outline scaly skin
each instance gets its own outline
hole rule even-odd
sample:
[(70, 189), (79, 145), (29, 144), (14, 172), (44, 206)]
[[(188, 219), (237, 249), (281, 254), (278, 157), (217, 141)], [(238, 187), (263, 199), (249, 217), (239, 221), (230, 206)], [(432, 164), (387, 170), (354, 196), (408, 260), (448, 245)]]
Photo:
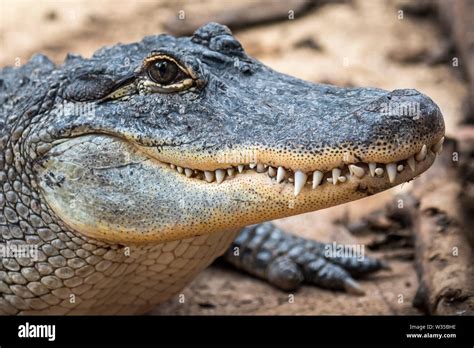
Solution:
[[(356, 200), (405, 182), (424, 172), (433, 163), (444, 133), (444, 122), (438, 108), (429, 98), (413, 90), (384, 91), (372, 88), (343, 88), (306, 82), (275, 72), (247, 55), (226, 27), (213, 23), (198, 29), (192, 38), (176, 38), (164, 35), (148, 37), (139, 43), (102, 48), (90, 60), (70, 55), (61, 67), (38, 55), (20, 68), (5, 67), (0, 73), (0, 244), (4, 253), (18, 245), (29, 245), (27, 257), (4, 254), (0, 266), (0, 314), (142, 313), (177, 293), (199, 272), (230, 246), (239, 230), (246, 226)], [(262, 235), (253, 226), (244, 230), (225, 257), (236, 265), (285, 289), (297, 287), (303, 280), (326, 287), (359, 291), (350, 276), (374, 271), (384, 266), (378, 261), (340, 259), (321, 254), (321, 245), (286, 235), (270, 225), (261, 225)]]

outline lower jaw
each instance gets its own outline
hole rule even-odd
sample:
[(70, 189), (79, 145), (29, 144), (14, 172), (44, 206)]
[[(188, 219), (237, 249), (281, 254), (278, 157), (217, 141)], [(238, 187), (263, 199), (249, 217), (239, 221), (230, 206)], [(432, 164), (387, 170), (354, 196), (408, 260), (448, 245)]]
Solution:
[[(120, 232), (110, 233), (109, 224), (96, 224), (96, 232), (87, 236), (112, 242), (140, 244), (159, 243), (225, 231), (231, 232), (248, 225), (318, 210), (363, 198), (410, 180), (430, 167), (436, 156), (431, 152), (423, 162), (419, 163), (414, 173), (404, 172), (397, 175), (395, 183), (389, 183), (386, 177), (372, 177), (368, 174), (362, 179), (352, 176), (345, 182), (334, 185), (328, 182), (313, 189), (311, 184), (307, 183), (302, 189), (299, 195), (294, 196), (294, 185), (289, 182), (279, 183), (264, 173), (249, 172), (236, 175), (220, 184), (185, 177), (174, 172), (166, 164), (159, 164), (164, 176), (174, 178), (165, 184), (172, 187), (174, 192), (180, 191), (169, 199), (177, 199), (168, 203), (177, 206), (169, 217), (164, 215), (154, 229), (147, 226), (125, 226)], [(78, 231), (85, 230), (87, 226), (70, 226)], [(148, 205), (157, 206), (160, 202), (150, 201)]]
[(193, 186), (192, 190), (206, 190), (211, 200), (211, 204), (204, 206), (206, 202), (194, 201), (192, 206), (198, 206), (212, 212), (212, 216), (207, 218), (197, 215), (192, 227), (175, 222), (167, 228), (161, 229), (160, 240), (172, 240), (171, 235), (179, 234), (180, 236), (187, 237), (212, 233), (229, 229), (237, 229), (248, 225), (323, 209), (360, 199), (411, 180), (429, 168), (435, 159), (435, 154), (429, 154), (424, 162), (419, 164), (414, 173), (402, 173), (398, 175), (394, 183), (389, 183), (386, 177), (369, 177), (362, 179), (353, 176), (345, 182), (336, 185), (328, 184), (321, 185), (313, 190), (311, 184), (306, 184), (298, 195), (294, 196), (294, 186), (290, 183), (278, 183), (273, 179), (263, 173), (242, 173), (220, 184), (214, 183), (210, 184), (198, 179), (190, 179), (180, 175), (175, 184)]
[[(299, 193), (295, 197), (295, 184), (288, 180), (278, 183), (275, 177), (271, 177), (265, 172), (261, 173), (248, 169), (227, 177), (220, 184), (216, 181), (208, 182), (196, 176), (189, 177), (167, 164), (151, 159), (149, 165), (160, 173), (161, 185), (168, 188), (168, 205), (177, 207), (169, 215), (162, 216), (156, 228), (137, 226), (126, 233), (120, 233), (121, 242), (146, 243), (158, 243), (209, 234), (226, 230), (234, 230), (248, 225), (323, 209), (360, 199), (412, 180), (430, 167), (436, 158), (436, 154), (429, 150), (424, 159), (416, 163), (415, 172), (408, 167), (397, 174), (393, 182), (389, 181), (387, 174), (371, 176), (367, 167), (365, 176), (360, 178), (355, 175), (346, 175), (344, 182), (338, 180), (336, 184), (327, 181), (333, 177), (326, 173), (321, 184), (314, 188), (310, 179), (305, 183)], [(161, 201), (155, 203), (152, 196), (148, 206), (160, 206)]]

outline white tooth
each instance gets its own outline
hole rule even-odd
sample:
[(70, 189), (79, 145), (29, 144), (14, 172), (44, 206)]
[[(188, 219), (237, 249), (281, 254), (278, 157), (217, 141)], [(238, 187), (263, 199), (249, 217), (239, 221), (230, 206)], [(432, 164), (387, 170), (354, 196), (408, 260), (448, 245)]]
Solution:
[(296, 196), (300, 193), (306, 182), (307, 178), (307, 174), (304, 173), (298, 170), (299, 171), (296, 171), (294, 176), (295, 182), (295, 186), (294, 195)]
[(441, 152), (443, 147), (443, 143), (445, 139), (445, 137), (442, 137), (439, 142), (435, 144), (432, 148), (435, 153), (439, 153)]
[(185, 171), (184, 169), (186, 177), (188, 177), (188, 178), (192, 176), (193, 172), (193, 170), (188, 168), (185, 168)]
[(422, 161), (426, 158), (427, 152), (427, 148), (425, 144), (424, 144), (422, 148), (418, 154), (416, 154), (415, 159), (418, 161)]
[(402, 172), (404, 170), (404, 166), (401, 164), (400, 163), (397, 167), (397, 171), (400, 172)]
[(177, 169), (178, 173), (182, 174), (184, 170), (183, 168), (178, 166)]
[(214, 181), (215, 175), (214, 177), (214, 172), (208, 171), (204, 171), (205, 180), (210, 183)]
[(369, 162), (368, 166), (369, 165), (370, 176), (371, 175), (373, 177), (375, 176), (376, 164), (377, 163)]
[(365, 170), (362, 168), (355, 165), (349, 165), (349, 169), (352, 174), (359, 178), (362, 178), (365, 174)]
[(275, 177), (277, 174), (276, 170), (274, 170), (276, 169), (272, 167), (268, 167), (268, 175), (271, 177)]
[(228, 176), (233, 176), (235, 172), (235, 169), (233, 168), (228, 168), (227, 171)]
[(170, 164), (170, 168), (172, 169), (176, 169), (176, 166), (174, 164)]
[(262, 163), (258, 163), (257, 165), (257, 169), (255, 170), (259, 173), (261, 173), (265, 172), (265, 168), (263, 164)]
[(225, 177), (225, 171), (221, 169), (219, 169), (215, 171), (215, 175), (217, 183), (219, 184), (223, 182)]
[(294, 178), (293, 177), (289, 177), (288, 180), (288, 182), (293, 183), (294, 183)]
[(268, 168), (268, 165), (266, 164), (264, 164), (264, 168)]
[(339, 168), (336, 168), (332, 169), (332, 179), (333, 185), (336, 185), (338, 181), (338, 179), (341, 173), (341, 170)]
[(416, 162), (414, 157), (413, 156), (407, 159), (407, 161), (408, 166), (409, 166), (413, 173), (414, 171), (415, 173), (416, 167)]
[(319, 171), (314, 171), (313, 175), (313, 179), (312, 188), (315, 189), (321, 182), (323, 178), (323, 173)]
[(280, 166), (279, 168), (278, 166), (277, 175), (277, 183), (278, 183), (282, 182), (285, 178), (286, 172), (284, 168)]
[(375, 174), (380, 177), (381, 175), (382, 177), (384, 172), (383, 168), (379, 168), (381, 167), (375, 169)]
[(244, 165), (240, 164), (239, 166), (238, 164), (238, 169), (239, 173), (242, 173), (244, 169)]
[(339, 176), (338, 181), (343, 183), (344, 182), (348, 179), (344, 176)]
[(249, 166), (250, 169), (254, 169), (257, 165), (256, 163), (250, 163)]
[(328, 181), (326, 182), (333, 183), (333, 179), (330, 177), (326, 179)]
[(395, 180), (397, 172), (397, 168), (395, 163), (389, 163), (391, 164), (386, 164), (386, 168), (388, 176), (390, 183), (393, 183)]

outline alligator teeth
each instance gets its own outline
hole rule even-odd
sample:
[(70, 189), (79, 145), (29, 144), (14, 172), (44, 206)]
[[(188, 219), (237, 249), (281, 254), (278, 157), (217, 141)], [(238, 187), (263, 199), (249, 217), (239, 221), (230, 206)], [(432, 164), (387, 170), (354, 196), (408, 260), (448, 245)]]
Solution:
[(355, 165), (349, 165), (349, 169), (352, 174), (359, 178), (362, 178), (365, 174), (365, 170), (362, 168)]
[(294, 195), (296, 196), (300, 193), (306, 182), (307, 178), (307, 174), (304, 173), (298, 170), (299, 171), (296, 171), (294, 176), (295, 182)]
[(416, 167), (416, 162), (414, 157), (413, 156), (407, 159), (407, 161), (408, 166), (409, 166), (413, 173), (414, 171), (415, 173)]
[(208, 171), (204, 171), (205, 180), (210, 183), (214, 181), (215, 178), (214, 173), (215, 172)]
[(391, 164), (386, 164), (386, 168), (388, 176), (390, 183), (394, 183), (396, 176), (397, 172), (397, 168), (395, 163), (389, 163)]
[(379, 168), (381, 167), (375, 169), (375, 174), (380, 177), (383, 176), (384, 171), (383, 168)]
[(321, 182), (323, 178), (323, 173), (319, 171), (315, 171), (313, 174), (313, 179), (312, 188), (315, 189)]
[(278, 166), (277, 175), (277, 183), (279, 183), (283, 181), (286, 175), (286, 172), (284, 168), (280, 166), (279, 168)]
[(418, 161), (422, 161), (426, 158), (427, 152), (427, 148), (425, 144), (424, 144), (422, 148), (418, 154), (416, 154), (415, 159)]
[(274, 170), (276, 169), (272, 167), (268, 167), (268, 175), (271, 177), (275, 177), (277, 174), (276, 170)]
[(219, 184), (223, 182), (225, 177), (225, 171), (221, 169), (219, 169), (215, 171), (215, 175), (217, 183)]
[(336, 168), (332, 169), (332, 181), (333, 185), (336, 185), (338, 181), (338, 179), (341, 173), (341, 170), (339, 168)]
[(339, 182), (341, 182), (342, 183), (347, 181), (347, 177), (345, 176), (340, 176), (335, 180), (331, 177), (330, 177), (326, 179), (328, 183), (332, 183), (334, 185), (338, 183)]
[(439, 142), (435, 144), (432, 148), (435, 153), (440, 153), (442, 151), (443, 147), (443, 143), (445, 139), (445, 137), (442, 137)]
[[(342, 169), (338, 167), (334, 168), (329, 172), (323, 172), (319, 170), (315, 170), (312, 174), (312, 189), (316, 189), (320, 185), (322, 185), (325, 177), (328, 182), (334, 185), (347, 182), (351, 179), (351, 175), (358, 178), (363, 178), (366, 174), (366, 164), (371, 177), (383, 177), (386, 170), (388, 179), (391, 184), (395, 183), (397, 177), (397, 173), (404, 171), (408, 165), (413, 173), (416, 171), (416, 162), (426, 159), (428, 152), (428, 148), (425, 143), (419, 152), (415, 155), (402, 161), (402, 163), (389, 163), (377, 168), (377, 163), (373, 162), (363, 162), (358, 164), (348, 163), (344, 165)], [(277, 183), (281, 183), (285, 181), (294, 185), (294, 193), (296, 197), (302, 190), (307, 181), (309, 173), (305, 173), (300, 170), (294, 172), (289, 168), (289, 175), (283, 166), (275, 167), (268, 164), (254, 162), (247, 165), (241, 164), (234, 166), (230, 165), (225, 169), (218, 169), (214, 171), (204, 171), (182, 167), (169, 163), (169, 167), (184, 175), (188, 178), (192, 177), (211, 183), (215, 181), (219, 184), (223, 182), (226, 178), (235, 176), (237, 172), (243, 173), (246, 168), (255, 169), (256, 172), (261, 173), (266, 172), (270, 178), (276, 178)], [(439, 153), (442, 149), (444, 137), (435, 144), (430, 147), (430, 153)]]
[(369, 166), (370, 175), (373, 177), (375, 176), (376, 165), (377, 164), (373, 162), (369, 162), (368, 166)]
[(257, 164), (257, 169), (255, 170), (259, 173), (261, 173), (265, 172), (265, 168), (264, 164), (260, 163)]

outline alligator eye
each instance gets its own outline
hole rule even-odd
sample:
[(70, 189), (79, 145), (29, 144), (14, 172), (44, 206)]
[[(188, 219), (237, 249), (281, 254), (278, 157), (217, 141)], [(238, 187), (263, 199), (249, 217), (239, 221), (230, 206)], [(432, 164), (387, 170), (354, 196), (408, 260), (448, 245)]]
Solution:
[(181, 64), (174, 58), (165, 54), (155, 53), (145, 59), (142, 66), (137, 70), (132, 73), (117, 80), (115, 84), (111, 87), (111, 91), (99, 101), (104, 102), (110, 100), (119, 99), (126, 100), (133, 94), (137, 94), (145, 95), (155, 93), (171, 93), (184, 91), (201, 83), (199, 79), (193, 77), (193, 73)]
[(151, 64), (148, 70), (148, 75), (153, 81), (162, 85), (168, 84), (174, 81), (178, 75), (179, 69), (176, 63), (165, 59), (161, 59), (156, 61)]
[[(155, 53), (145, 59), (140, 74), (142, 78), (138, 82), (138, 89), (141, 94), (158, 93), (170, 93), (183, 91), (195, 85), (195, 82), (191, 74), (187, 68), (183, 66), (173, 57), (159, 53)], [(144, 75), (147, 79), (142, 79)]]

